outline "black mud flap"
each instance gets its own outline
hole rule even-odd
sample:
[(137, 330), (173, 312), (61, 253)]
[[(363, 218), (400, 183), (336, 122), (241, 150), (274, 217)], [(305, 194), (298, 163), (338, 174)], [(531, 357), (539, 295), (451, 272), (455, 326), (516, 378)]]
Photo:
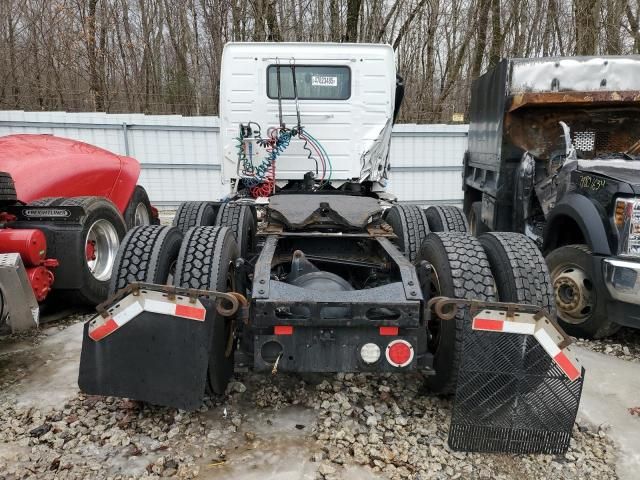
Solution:
[(216, 314), (215, 301), (201, 297), (200, 301), (207, 311), (204, 321), (194, 321), (170, 315), (143, 311), (117, 330), (97, 341), (89, 337), (89, 321), (84, 327), (78, 386), (85, 394), (123, 397), (186, 410), (195, 410), (201, 406), (205, 391), (213, 322)]
[(573, 380), (569, 378), (533, 335), (472, 330), (470, 326), (464, 333), (463, 352), (448, 439), (449, 446), (454, 450), (481, 452), (538, 453), (559, 454), (567, 451), (577, 413), (584, 379), (584, 369), (580, 366)]

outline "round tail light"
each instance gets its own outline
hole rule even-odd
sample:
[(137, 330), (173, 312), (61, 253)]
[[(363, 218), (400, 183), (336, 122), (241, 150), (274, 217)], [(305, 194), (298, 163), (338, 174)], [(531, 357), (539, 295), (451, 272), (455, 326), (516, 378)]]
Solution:
[(404, 367), (410, 364), (414, 356), (414, 350), (410, 343), (404, 340), (397, 339), (389, 343), (386, 349), (386, 360), (392, 365), (396, 367)]
[(370, 364), (376, 363), (379, 359), (381, 355), (381, 349), (377, 344), (373, 343), (367, 343), (362, 346), (360, 350), (360, 354), (362, 359), (365, 363)]

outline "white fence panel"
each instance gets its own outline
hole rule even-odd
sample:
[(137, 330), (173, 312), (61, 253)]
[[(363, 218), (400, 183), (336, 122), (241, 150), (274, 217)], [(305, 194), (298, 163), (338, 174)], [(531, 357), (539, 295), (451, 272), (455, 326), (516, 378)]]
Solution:
[[(222, 198), (227, 192), (227, 186), (221, 184), (219, 156), (219, 122), (217, 117), (185, 117), (173, 115), (112, 114), (94, 113), (0, 111), (0, 135), (23, 133), (51, 134), (83, 141), (123, 155), (129, 155), (139, 160), (142, 166), (140, 183), (145, 186), (153, 203), (161, 207), (173, 207), (185, 200), (208, 200)], [(429, 125), (401, 124), (394, 127), (391, 149), (391, 172), (388, 190), (398, 196), (400, 201), (425, 204), (448, 203), (460, 204), (462, 197), (461, 183), (462, 159), (467, 143), (467, 125)]]
[(426, 204), (448, 203), (459, 204), (462, 199), (462, 168), (463, 156), (467, 146), (468, 125), (431, 125), (399, 124), (394, 127), (391, 148), (391, 178), (388, 190), (397, 195), (399, 200), (405, 202), (416, 202)]

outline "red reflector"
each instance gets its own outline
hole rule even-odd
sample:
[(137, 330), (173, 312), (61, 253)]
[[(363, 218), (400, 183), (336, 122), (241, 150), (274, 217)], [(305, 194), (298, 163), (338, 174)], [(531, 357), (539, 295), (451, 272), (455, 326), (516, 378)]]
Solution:
[(555, 361), (565, 373), (570, 380), (573, 381), (579, 377), (581, 373), (571, 362), (567, 356), (562, 351), (554, 357)]
[(386, 350), (386, 357), (388, 362), (395, 367), (404, 367), (410, 364), (413, 359), (414, 353), (412, 346), (405, 340), (395, 340), (390, 342)]
[(111, 318), (110, 318), (101, 325), (90, 331), (89, 332), (89, 337), (95, 341), (98, 341), (105, 337), (114, 331), (118, 328), (118, 324)]
[(380, 327), (379, 328), (379, 334), (383, 336), (397, 336), (399, 332), (399, 328), (398, 327), (390, 326), (382, 326)]
[(176, 316), (180, 316), (196, 320), (204, 320), (206, 315), (206, 310), (201, 308), (185, 305), (176, 305), (175, 314)]
[(473, 319), (473, 329), (484, 330), (502, 331), (504, 322), (501, 320), (488, 319), (478, 318)]
[(275, 326), (274, 329), (274, 335), (292, 335), (293, 333), (293, 327), (291, 326)]

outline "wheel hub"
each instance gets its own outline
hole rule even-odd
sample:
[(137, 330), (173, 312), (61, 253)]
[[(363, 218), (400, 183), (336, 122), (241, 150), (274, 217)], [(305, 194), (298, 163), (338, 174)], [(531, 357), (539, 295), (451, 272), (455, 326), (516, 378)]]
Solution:
[(93, 240), (91, 240), (87, 242), (86, 247), (85, 254), (86, 252), (86, 258), (88, 261), (95, 260), (96, 258), (96, 242)]
[(584, 322), (591, 314), (593, 310), (593, 304), (592, 283), (582, 269), (573, 266), (563, 268), (555, 278), (554, 283), (555, 300), (558, 308), (560, 317), (569, 323), (575, 324)]
[(136, 207), (134, 217), (134, 226), (141, 226), (150, 224), (150, 220), (148, 211), (146, 205), (140, 201)]
[(98, 280), (105, 281), (110, 278), (115, 259), (119, 245), (119, 239), (118, 234), (114, 226), (108, 220), (100, 219), (93, 223), (88, 231), (85, 246), (85, 250), (87, 266), (92, 275)]

